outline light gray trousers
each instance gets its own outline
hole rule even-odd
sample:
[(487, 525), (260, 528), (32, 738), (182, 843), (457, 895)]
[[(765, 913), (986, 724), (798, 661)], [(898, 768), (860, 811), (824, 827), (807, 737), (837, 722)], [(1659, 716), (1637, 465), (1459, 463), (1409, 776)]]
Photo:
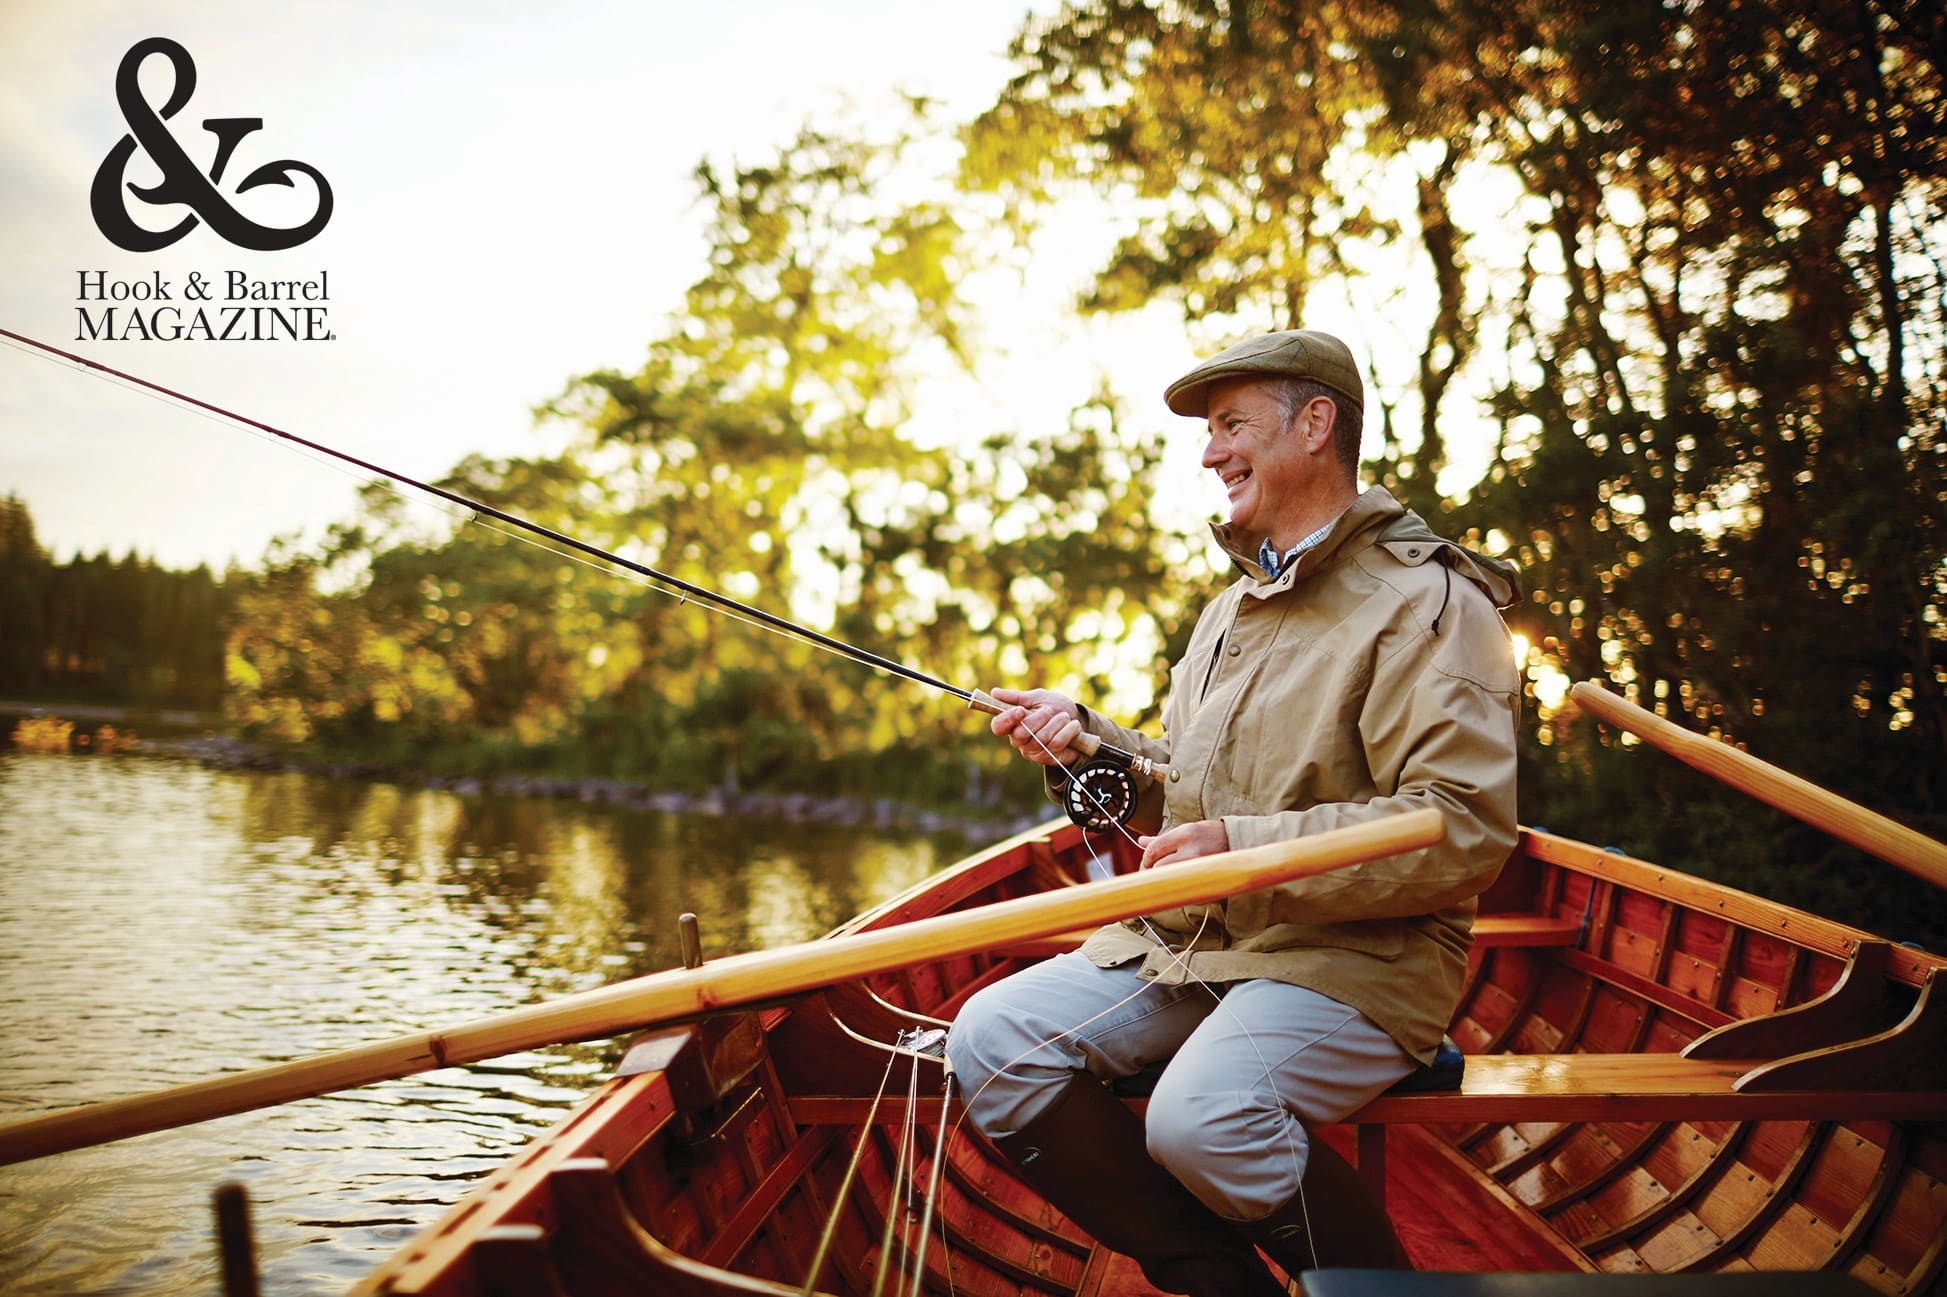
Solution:
[(1297, 1191), (1309, 1153), (1306, 1126), (1335, 1122), (1412, 1071), (1416, 1063), (1383, 1031), (1354, 1009), (1311, 990), (1265, 979), (1218, 985), (1159, 986), (1137, 976), (1136, 965), (1102, 969), (1075, 951), (1038, 964), (980, 991), (961, 1009), (946, 1047), (970, 1120), (990, 1137), (1014, 1133), (1047, 1106), (1078, 1069), (1110, 1081), (1169, 1060), (1147, 1109), (1148, 1152), (1217, 1214), (1240, 1222), (1260, 1219), (1290, 1201)]

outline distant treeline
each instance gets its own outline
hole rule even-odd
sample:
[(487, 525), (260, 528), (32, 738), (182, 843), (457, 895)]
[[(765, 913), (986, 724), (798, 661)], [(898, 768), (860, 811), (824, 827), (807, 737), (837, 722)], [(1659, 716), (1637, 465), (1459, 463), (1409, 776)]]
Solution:
[(27, 505), (11, 494), (0, 499), (0, 697), (216, 711), (223, 705), (225, 627), (233, 601), (221, 580), (204, 567), (174, 572), (132, 553), (117, 560), (104, 553), (56, 563), (39, 543)]

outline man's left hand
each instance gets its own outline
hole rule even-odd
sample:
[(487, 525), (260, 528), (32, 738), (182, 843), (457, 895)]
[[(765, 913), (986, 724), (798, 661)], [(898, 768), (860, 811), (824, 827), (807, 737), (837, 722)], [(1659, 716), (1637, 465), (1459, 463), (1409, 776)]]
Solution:
[(1140, 868), (1146, 869), (1224, 852), (1230, 849), (1227, 832), (1222, 821), (1199, 821), (1180, 825), (1154, 837), (1144, 836), (1136, 840), (1143, 850)]

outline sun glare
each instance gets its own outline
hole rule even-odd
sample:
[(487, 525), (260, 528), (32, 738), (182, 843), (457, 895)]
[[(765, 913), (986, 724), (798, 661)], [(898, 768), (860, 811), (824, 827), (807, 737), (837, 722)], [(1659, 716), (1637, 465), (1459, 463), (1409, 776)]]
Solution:
[(1568, 676), (1536, 650), (1527, 636), (1516, 633), (1512, 637), (1513, 656), (1517, 667), (1532, 684), (1533, 694), (1542, 709), (1548, 712), (1559, 710), (1566, 698), (1571, 682)]

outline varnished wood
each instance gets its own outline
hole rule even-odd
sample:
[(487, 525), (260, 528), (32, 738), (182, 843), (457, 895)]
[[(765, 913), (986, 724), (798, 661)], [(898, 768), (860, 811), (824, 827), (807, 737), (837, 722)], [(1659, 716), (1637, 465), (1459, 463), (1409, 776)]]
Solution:
[[(1849, 1116), (1898, 1120), (1947, 1120), (1947, 1090), (1883, 1090), (1810, 1088), (1739, 1089), (1737, 1083), (1754, 1067), (1753, 1060), (1690, 1059), (1674, 1054), (1477, 1055), (1469, 1058), (1459, 1090), (1383, 1094), (1345, 1118), (1345, 1124), (1467, 1122), (1488, 1111), (1503, 1122), (1714, 1119), (1731, 1120), (1779, 1119), (1834, 1120)], [(856, 1125), (866, 1120), (872, 1102), (868, 1096), (796, 1095), (788, 1103), (794, 1121), (806, 1125)], [(941, 1122), (942, 1100), (924, 1096), (915, 1103), (916, 1120), (932, 1127)], [(895, 1125), (906, 1119), (903, 1110), (881, 1105), (876, 1121)]]
[(1474, 922), (1472, 931), (1475, 943), (1488, 948), (1519, 947), (1524, 948), (1570, 946), (1576, 945), (1584, 926), (1579, 918), (1539, 914), (1480, 915)]
[(1386, 1127), (1375, 1124), (1358, 1127), (1356, 1131), (1356, 1170), (1365, 1187), (1377, 1201), (1384, 1203), (1387, 1190), (1387, 1158)]
[(787, 1195), (795, 1190), (805, 1171), (832, 1147), (837, 1132), (831, 1127), (816, 1127), (802, 1135), (784, 1156), (757, 1181), (754, 1189), (737, 1207), (736, 1212), (722, 1224), (699, 1258), (708, 1264), (727, 1266), (737, 1258)]
[(1735, 1087), (1751, 1066), (1750, 1060), (1697, 1060), (1674, 1054), (1570, 1055), (1484, 1055), (1469, 1058), (1459, 1091), (1382, 1095), (1346, 1119), (1348, 1123), (1468, 1121), (1491, 1109), (1498, 1121), (1545, 1121), (1803, 1118), (1831, 1120), (1849, 1116), (1912, 1120), (1947, 1120), (1947, 1091), (1779, 1089), (1760, 1093)]
[(1758, 1066), (1737, 1081), (1740, 1093), (1766, 1094), (1782, 1090), (1824, 1086), (1842, 1094), (1858, 1094), (1869, 1088), (1910, 1090), (1916, 1093), (1938, 1093), (1947, 1088), (1947, 990), (1938, 971), (1928, 979), (1910, 1013), (1896, 1027), (1852, 1042), (1814, 1050)]
[(651, 1291), (671, 1297), (718, 1297), (722, 1294), (740, 1294), (749, 1297), (798, 1297), (800, 1289), (708, 1266), (670, 1250), (629, 1214), (606, 1163), (598, 1159), (577, 1159), (562, 1163), (552, 1174), (552, 1186), (560, 1217), (550, 1235), (550, 1250), (563, 1286), (573, 1293), (620, 1297)]
[(1593, 682), (1576, 682), (1569, 697), (1608, 723), (1624, 729), (1699, 770), (1938, 886), (1947, 889), (1947, 845), (1724, 743), (1694, 733), (1610, 693)]
[[(1479, 1222), (1475, 1228), (1516, 1235), (1525, 1252), (1520, 1269), (1593, 1272), (1596, 1268), (1593, 1262), (1499, 1184), (1483, 1174), (1465, 1156), (1422, 1127), (1408, 1126), (1394, 1133), (1394, 1157), (1405, 1151), (1414, 1155), (1419, 1175), (1436, 1177), (1439, 1194), (1462, 1205), (1466, 1215)], [(1416, 1269), (1437, 1268), (1437, 1258), (1412, 1256)]]
[(1822, 997), (1768, 1015), (1731, 1022), (1706, 1033), (1687, 1045), (1682, 1053), (1691, 1058), (1767, 1058), (1855, 1040), (1869, 1033), (1878, 1018), (1893, 950), (1888, 942), (1860, 941), (1840, 978)]
[(475, 1260), (483, 1297), (566, 1297), (555, 1270), (545, 1231), (534, 1225), (505, 1225), (492, 1228), (482, 1233), (475, 1245)]
[(1880, 1219), (1893, 1190), (1903, 1163), (1905, 1139), (1900, 1127), (1891, 1127), (1891, 1133), (1867, 1190), (1860, 1198), (1840, 1232), (1832, 1258), (1835, 1265), (1845, 1264), (1862, 1245), (1871, 1226)]
[(443, 1221), (418, 1235), (396, 1259), (385, 1290), (392, 1293), (418, 1293), (456, 1269), (478, 1239), (467, 1223), (479, 1220), (525, 1226), (552, 1220), (553, 1207), (545, 1189), (555, 1168), (574, 1157), (593, 1155), (618, 1166), (625, 1163), (642, 1145), (651, 1130), (675, 1113), (665, 1078), (654, 1073), (613, 1081), (572, 1113), (547, 1139), (533, 1144), (469, 1192)]
[(1818, 1125), (1808, 1125), (1797, 1147), (1781, 1172), (1766, 1188), (1761, 1199), (1742, 1220), (1720, 1236), (1717, 1241), (1672, 1270), (1677, 1272), (1714, 1268), (1734, 1257), (1761, 1230), (1794, 1205), (1792, 1191), (1811, 1164), (1818, 1143), (1824, 1138), (1826, 1131)]
[[(1659, 1181), (1665, 1191), (1665, 1199), (1647, 1211), (1618, 1223), (1613, 1236), (1598, 1240), (1599, 1246), (1607, 1246), (1619, 1239), (1642, 1235), (1667, 1218), (1692, 1209), (1711, 1196), (1715, 1189), (1742, 1166), (1740, 1159), (1753, 1132), (1763, 1128), (1756, 1122), (1739, 1122), (1731, 1125), (1714, 1142), (1701, 1136), (1693, 1125), (1685, 1122), (1672, 1127), (1672, 1132), (1687, 1130), (1706, 1150), (1691, 1170), (1674, 1184)], [(1597, 1244), (1588, 1244), (1592, 1252)]]

